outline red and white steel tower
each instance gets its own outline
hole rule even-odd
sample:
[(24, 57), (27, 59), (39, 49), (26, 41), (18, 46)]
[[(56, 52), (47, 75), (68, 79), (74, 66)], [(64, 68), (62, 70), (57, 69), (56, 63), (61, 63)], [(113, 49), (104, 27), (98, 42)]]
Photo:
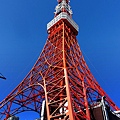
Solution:
[(58, 0), (58, 4), (55, 9), (55, 15), (54, 19), (47, 24), (48, 37), (45, 45), (38, 59), (33, 67), (27, 75), (22, 81), (4, 100), (0, 102), (0, 120), (6, 119), (13, 115), (26, 111), (34, 111), (40, 113), (42, 108), (42, 103), (45, 99), (46, 112), (45, 119), (50, 120), (91, 120), (90, 108), (94, 106), (96, 103), (95, 101), (103, 96), (105, 96), (108, 103), (113, 110), (118, 110), (118, 107), (114, 103), (108, 96), (100, 86), (90, 71), (84, 59), (76, 38), (79, 28), (72, 18), (72, 12), (71, 8), (69, 4), (70, 0)]

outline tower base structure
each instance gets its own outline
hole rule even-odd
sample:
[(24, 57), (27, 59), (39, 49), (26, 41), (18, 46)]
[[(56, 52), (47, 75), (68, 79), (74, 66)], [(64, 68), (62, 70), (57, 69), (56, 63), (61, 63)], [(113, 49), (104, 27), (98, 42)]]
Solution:
[[(112, 111), (106, 102), (107, 101), (98, 100), (96, 103), (96, 105), (90, 108), (89, 107), (90, 112), (91, 120), (120, 120), (120, 111), (119, 113), (116, 111)], [(39, 120), (47, 120), (47, 116), (45, 115), (47, 115), (46, 111), (46, 107), (44, 105), (45, 101), (44, 100), (42, 108), (43, 110), (41, 113), (41, 119)], [(104, 105), (103, 103), (104, 101)]]

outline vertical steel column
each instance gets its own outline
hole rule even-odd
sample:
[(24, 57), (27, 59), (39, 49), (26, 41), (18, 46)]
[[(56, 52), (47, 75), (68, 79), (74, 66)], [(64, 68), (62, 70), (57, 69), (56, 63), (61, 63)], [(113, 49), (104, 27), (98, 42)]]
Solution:
[(70, 90), (70, 88), (68, 78), (67, 71), (66, 62), (65, 49), (65, 34), (64, 36), (65, 28), (65, 24), (63, 21), (63, 61), (64, 71), (66, 86), (66, 90), (68, 103), (68, 107), (69, 117), (70, 120), (74, 120), (73, 110), (71, 97)]

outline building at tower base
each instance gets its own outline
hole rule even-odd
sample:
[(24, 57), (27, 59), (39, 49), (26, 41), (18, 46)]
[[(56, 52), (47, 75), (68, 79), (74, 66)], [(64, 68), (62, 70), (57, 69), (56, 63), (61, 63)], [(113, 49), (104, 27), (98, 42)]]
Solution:
[(91, 118), (92, 116), (91, 120), (120, 120), (120, 118), (118, 114), (116, 114), (113, 112), (108, 108), (107, 107), (106, 112), (108, 116), (107, 117), (109, 118), (105, 119), (104, 113), (103, 115), (104, 111), (102, 110), (102, 106), (100, 106), (93, 108), (91, 111)]
[[(120, 120), (120, 115), (117, 111), (115, 112), (111, 110), (109, 105), (106, 103), (105, 103), (105, 107), (103, 103), (104, 102), (106, 102), (106, 101), (99, 100), (101, 101), (95, 103), (97, 104), (91, 108), (90, 107), (90, 112), (91, 120)], [(45, 101), (43, 101), (42, 109), (41, 114), (41, 118), (39, 119), (35, 119), (38, 120), (47, 120), (47, 116), (45, 115), (47, 115), (46, 110)]]

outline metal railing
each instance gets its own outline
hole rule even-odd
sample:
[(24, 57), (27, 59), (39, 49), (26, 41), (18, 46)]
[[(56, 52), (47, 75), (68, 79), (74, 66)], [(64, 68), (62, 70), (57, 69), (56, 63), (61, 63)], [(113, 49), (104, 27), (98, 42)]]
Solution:
[(74, 21), (71, 17), (70, 19), (70, 17), (66, 12), (62, 12), (52, 20), (47, 24), (47, 30), (48, 30), (55, 24), (60, 20), (62, 19), (66, 19), (77, 31), (79, 31), (79, 27), (78, 26)]

